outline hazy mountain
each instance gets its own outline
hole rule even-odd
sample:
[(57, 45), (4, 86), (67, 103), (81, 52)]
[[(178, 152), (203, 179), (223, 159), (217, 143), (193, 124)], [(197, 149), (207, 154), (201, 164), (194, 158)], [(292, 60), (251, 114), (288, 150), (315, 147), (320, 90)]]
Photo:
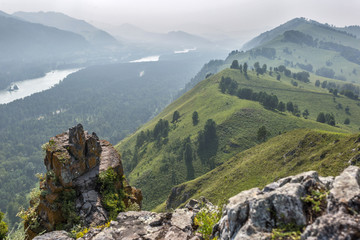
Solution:
[(0, 16), (0, 90), (8, 87), (11, 82), (31, 78), (40, 77), (48, 71), (56, 67), (67, 66), (84, 62), (85, 53), (89, 50), (89, 44), (82, 36), (68, 31), (64, 31), (59, 29), (29, 22), (13, 17), (2, 12)]
[(112, 36), (108, 33), (93, 26), (85, 21), (76, 19), (66, 15), (62, 13), (52, 12), (17, 12), (12, 15), (33, 23), (37, 23), (67, 31), (73, 32), (78, 34), (84, 37), (88, 41), (93, 44), (100, 45), (109, 45), (118, 44), (117, 40)]
[[(278, 36), (289, 30), (296, 30), (311, 35), (315, 39), (317, 38), (322, 41), (327, 40), (333, 40), (334, 37), (339, 37), (339, 35), (343, 35), (347, 33), (344, 27), (339, 29), (335, 27), (328, 24), (324, 24), (317, 22), (313, 20), (309, 20), (304, 18), (295, 18), (271, 30), (265, 32), (254, 38), (248, 42), (243, 45), (242, 50), (248, 50), (259, 46), (274, 39)], [(353, 29), (357, 29), (356, 27)]]
[(2, 11), (0, 11), (0, 16), (5, 17), (12, 17), (12, 16)]
[(344, 81), (360, 83), (359, 75), (360, 71), (360, 39), (349, 33), (343, 29), (338, 29), (332, 25), (320, 23), (302, 18), (297, 18), (266, 32), (261, 34), (244, 45), (243, 51), (234, 51), (230, 53), (226, 61), (227, 66), (230, 66), (233, 60), (238, 60), (238, 62), (247, 62), (251, 68), (257, 62), (273, 67), (281, 65), (294, 69), (303, 70), (322, 76)]
[(341, 28), (337, 28), (340, 30), (346, 31), (346, 32), (354, 35), (358, 38), (360, 38), (360, 26), (356, 25), (352, 26), (348, 26)]
[(48, 57), (57, 54), (62, 55), (71, 52), (75, 53), (84, 49), (89, 43), (81, 36), (77, 34), (42, 25), (19, 20), (15, 18), (3, 16), (0, 16), (0, 44), (1, 58), (7, 60), (17, 58), (39, 58)]
[(208, 47), (212, 45), (213, 43), (207, 39), (199, 36), (182, 31), (173, 31), (166, 33), (161, 33), (149, 32), (136, 26), (127, 23), (117, 27), (105, 27), (108, 31), (112, 33), (118, 40), (125, 43), (129, 45), (136, 45), (150, 49), (161, 50), (167, 49), (176, 50), (180, 50), (183, 48), (195, 48)]

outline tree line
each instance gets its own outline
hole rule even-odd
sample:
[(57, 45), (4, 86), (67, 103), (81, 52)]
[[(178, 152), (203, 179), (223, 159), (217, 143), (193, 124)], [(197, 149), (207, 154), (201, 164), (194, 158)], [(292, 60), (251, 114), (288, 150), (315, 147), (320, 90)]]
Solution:
[(331, 82), (326, 81), (326, 80), (322, 82), (320, 80), (316, 80), (315, 82), (315, 86), (328, 89), (330, 93), (331, 93), (335, 96), (337, 96), (337, 94), (340, 94), (345, 96), (351, 99), (356, 100), (359, 98), (360, 89), (359, 87), (352, 84), (353, 83), (338, 84)]

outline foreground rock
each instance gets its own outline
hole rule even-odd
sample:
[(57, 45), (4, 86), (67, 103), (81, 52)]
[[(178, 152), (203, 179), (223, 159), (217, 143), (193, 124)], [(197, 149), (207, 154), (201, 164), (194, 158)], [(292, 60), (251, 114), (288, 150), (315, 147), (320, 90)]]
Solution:
[[(49, 232), (58, 229), (69, 229), (76, 224), (81, 224), (87, 226), (95, 226), (103, 224), (109, 221), (113, 212), (111, 206), (106, 205), (105, 194), (107, 199), (116, 199), (116, 211), (132, 204), (137, 204), (140, 208), (142, 198), (141, 191), (128, 186), (123, 176), (123, 169), (119, 154), (115, 150), (110, 143), (104, 140), (99, 140), (95, 133), (89, 134), (83, 130), (83, 126), (79, 124), (68, 131), (50, 139), (49, 143), (44, 146), (46, 153), (44, 161), (47, 171), (46, 175), (40, 179), (40, 196), (31, 200), (31, 206), (27, 212), (23, 213), (24, 223), (28, 238), (31, 239), (41, 232)], [(63, 239), (64, 232), (57, 232), (58, 236), (53, 239)]]
[[(119, 239), (128, 240), (142, 239), (151, 240), (201, 240), (200, 235), (196, 234), (196, 227), (194, 224), (194, 218), (196, 214), (201, 208), (205, 206), (210, 209), (213, 205), (202, 197), (201, 201), (192, 200), (182, 209), (178, 209), (171, 213), (156, 213), (145, 211), (135, 211), (123, 212), (118, 215), (115, 221), (110, 221), (110, 226), (102, 229), (98, 228), (90, 228), (90, 230), (79, 239), (84, 240), (104, 240), (102, 239), (113, 240)], [(61, 231), (55, 231), (35, 238), (35, 240), (44, 240), (57, 239), (68, 240), (72, 239), (67, 232)]]
[(323, 178), (319, 177), (317, 172), (312, 171), (281, 179), (268, 185), (262, 190), (256, 188), (244, 191), (229, 199), (229, 203), (224, 209), (222, 218), (214, 228), (213, 235), (225, 240), (230, 239), (270, 239), (276, 235), (275, 230), (283, 229), (285, 233), (293, 231), (295, 232), (294, 228), (302, 231), (301, 235), (301, 239), (360, 239), (360, 168), (351, 166), (346, 169), (335, 179), (331, 177)]

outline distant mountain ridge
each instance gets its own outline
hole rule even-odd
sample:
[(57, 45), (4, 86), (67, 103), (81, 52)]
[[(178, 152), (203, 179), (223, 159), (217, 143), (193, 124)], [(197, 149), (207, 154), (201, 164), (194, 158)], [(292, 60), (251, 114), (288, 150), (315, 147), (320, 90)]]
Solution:
[(117, 40), (112, 36), (108, 33), (104, 31), (97, 28), (83, 20), (76, 19), (66, 15), (62, 13), (54, 12), (16, 12), (12, 15), (33, 23), (38, 23), (43, 25), (57, 28), (63, 30), (73, 32), (82, 36), (88, 41), (93, 44), (98, 45), (106, 45), (119, 44)]
[(213, 45), (213, 43), (207, 39), (199, 36), (182, 31), (171, 31), (167, 33), (162, 33), (150, 32), (129, 23), (125, 23), (120, 26), (114, 27), (105, 27), (110, 32), (120, 41), (125, 43), (129, 45), (141, 45), (146, 47), (150, 47), (160, 49), (172, 49), (181, 50), (181, 48), (193, 48), (208, 47)]
[(88, 45), (88, 42), (81, 36), (72, 32), (62, 30), (39, 24), (31, 23), (3, 13), (0, 17), (0, 42), (1, 58), (7, 58), (6, 60), (19, 57), (23, 58), (28, 57), (35, 58), (42, 58), (56, 53), (62, 55), (68, 52), (73, 52), (73, 54), (80, 50), (81, 51), (85, 49)]
[(358, 25), (351, 25), (353, 26), (348, 26), (341, 28), (337, 28), (340, 30), (342, 30), (354, 35), (358, 38), (360, 38), (360, 26)]
[(8, 87), (11, 82), (43, 76), (48, 71), (57, 67), (62, 67), (66, 61), (67, 66), (73, 64), (78, 64), (80, 58), (84, 59), (83, 57), (89, 49), (89, 42), (83, 37), (75, 33), (54, 28), (21, 20), (17, 17), (9, 15), (0, 11), (0, 85), (0, 89), (4, 89)]
[(347, 29), (348, 28), (337, 28), (328, 24), (323, 24), (316, 21), (304, 18), (295, 18), (275, 28), (265, 32), (254, 38), (248, 42), (243, 45), (242, 50), (248, 50), (260, 46), (260, 45), (271, 41), (279, 35), (282, 35), (285, 31), (292, 30), (296, 30), (301, 31), (305, 33), (310, 34), (315, 38), (318, 37), (316, 32), (311, 31), (311, 26), (315, 26), (327, 29), (327, 30), (339, 33), (346, 34), (352, 34), (350, 29), (355, 29), (358, 31), (356, 27)]
[(240, 62), (247, 62), (251, 69), (257, 61), (272, 67), (283, 65), (293, 69), (304, 70), (308, 72), (313, 73), (321, 77), (325, 77), (353, 83), (360, 83), (359, 75), (360, 71), (360, 39), (356, 37), (356, 33), (360, 28), (356, 26), (351, 27), (339, 28), (333, 25), (319, 23), (313, 20), (302, 18), (295, 18), (273, 29), (263, 33), (246, 43), (241, 50), (235, 50), (231, 52), (222, 67), (229, 67), (234, 59)]

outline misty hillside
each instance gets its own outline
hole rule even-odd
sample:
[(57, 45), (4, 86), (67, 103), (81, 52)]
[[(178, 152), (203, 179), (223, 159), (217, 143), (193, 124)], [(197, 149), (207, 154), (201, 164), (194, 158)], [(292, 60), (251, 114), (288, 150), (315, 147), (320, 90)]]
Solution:
[[(247, 46), (253, 45), (257, 46), (251, 50), (243, 51), (232, 51), (226, 60), (226, 65), (229, 67), (233, 60), (238, 60), (240, 63), (246, 61), (252, 69), (257, 61), (271, 66), (278, 65), (283, 65), (287, 67), (291, 70), (304, 71), (317, 75), (320, 81), (323, 77), (334, 79), (342, 81), (344, 85), (348, 83), (360, 83), (360, 40), (353, 35), (346, 32), (338, 30), (328, 25), (320, 24), (314, 21), (302, 19), (294, 19), (283, 25), (259, 36), (249, 42)], [(290, 30), (289, 26), (295, 26)]]
[(29, 22), (42, 24), (43, 25), (57, 28), (63, 30), (73, 32), (82, 36), (88, 41), (92, 44), (99, 45), (114, 45), (118, 44), (115, 38), (106, 32), (95, 27), (83, 20), (79, 20), (68, 16), (62, 13), (52, 12), (15, 12), (13, 15)]
[(81, 36), (74, 33), (53, 28), (16, 19), (16, 18), (4, 16), (0, 16), (0, 42), (1, 60), (8, 60), (21, 58), (32, 59), (41, 59), (48, 58), (56, 54), (60, 56), (66, 56), (66, 54), (80, 52), (85, 50), (88, 44), (88, 42)]
[(348, 32), (350, 34), (354, 35), (358, 38), (360, 38), (360, 26), (358, 25), (354, 25), (352, 26), (348, 26), (341, 28), (337, 28), (340, 30), (342, 30)]
[(82, 59), (89, 49), (89, 42), (82, 36), (69, 31), (65, 31), (55, 28), (33, 23), (27, 22), (7, 14), (1, 12), (0, 17), (0, 89), (4, 89), (8, 87), (11, 82), (43, 76), (46, 72), (58, 67), (60, 67), (80, 64), (85, 61)]
[[(273, 29), (263, 33), (248, 42), (243, 45), (242, 50), (247, 50), (258, 47), (263, 44), (264, 44), (273, 40), (278, 36), (289, 30), (295, 30), (310, 35), (315, 39), (318, 39), (318, 41), (332, 41), (332, 42), (336, 39), (336, 43), (340, 43), (346, 45), (353, 45), (357, 43), (357, 41), (351, 38), (350, 34), (346, 30), (341, 28), (339, 29), (328, 24), (324, 24), (317, 22), (313, 20), (308, 20), (304, 18), (295, 18)], [(354, 48), (360, 49), (360, 45)], [(357, 29), (356, 27), (353, 29)]]
[[(338, 29), (329, 25), (319, 23), (315, 21), (302, 18), (295, 18), (269, 31), (265, 32), (254, 38), (244, 45), (242, 50), (235, 50), (231, 52), (225, 60), (213, 60), (207, 63), (191, 81), (187, 85), (185, 89), (182, 93), (189, 90), (204, 78), (207, 74), (216, 73), (230, 66), (234, 59), (242, 63), (246, 62), (250, 69), (254, 69), (254, 65), (257, 61), (270, 67), (284, 65), (292, 71), (305, 71), (316, 78), (320, 81), (327, 81), (330, 77), (335, 85), (344, 86), (350, 82), (350, 86), (354, 83), (360, 83), (360, 40), (356, 38), (354, 34), (345, 32), (346, 27)], [(324, 87), (326, 88), (334, 88), (334, 85)], [(355, 25), (352, 29), (359, 29)], [(248, 49), (250, 47), (254, 48)]]

